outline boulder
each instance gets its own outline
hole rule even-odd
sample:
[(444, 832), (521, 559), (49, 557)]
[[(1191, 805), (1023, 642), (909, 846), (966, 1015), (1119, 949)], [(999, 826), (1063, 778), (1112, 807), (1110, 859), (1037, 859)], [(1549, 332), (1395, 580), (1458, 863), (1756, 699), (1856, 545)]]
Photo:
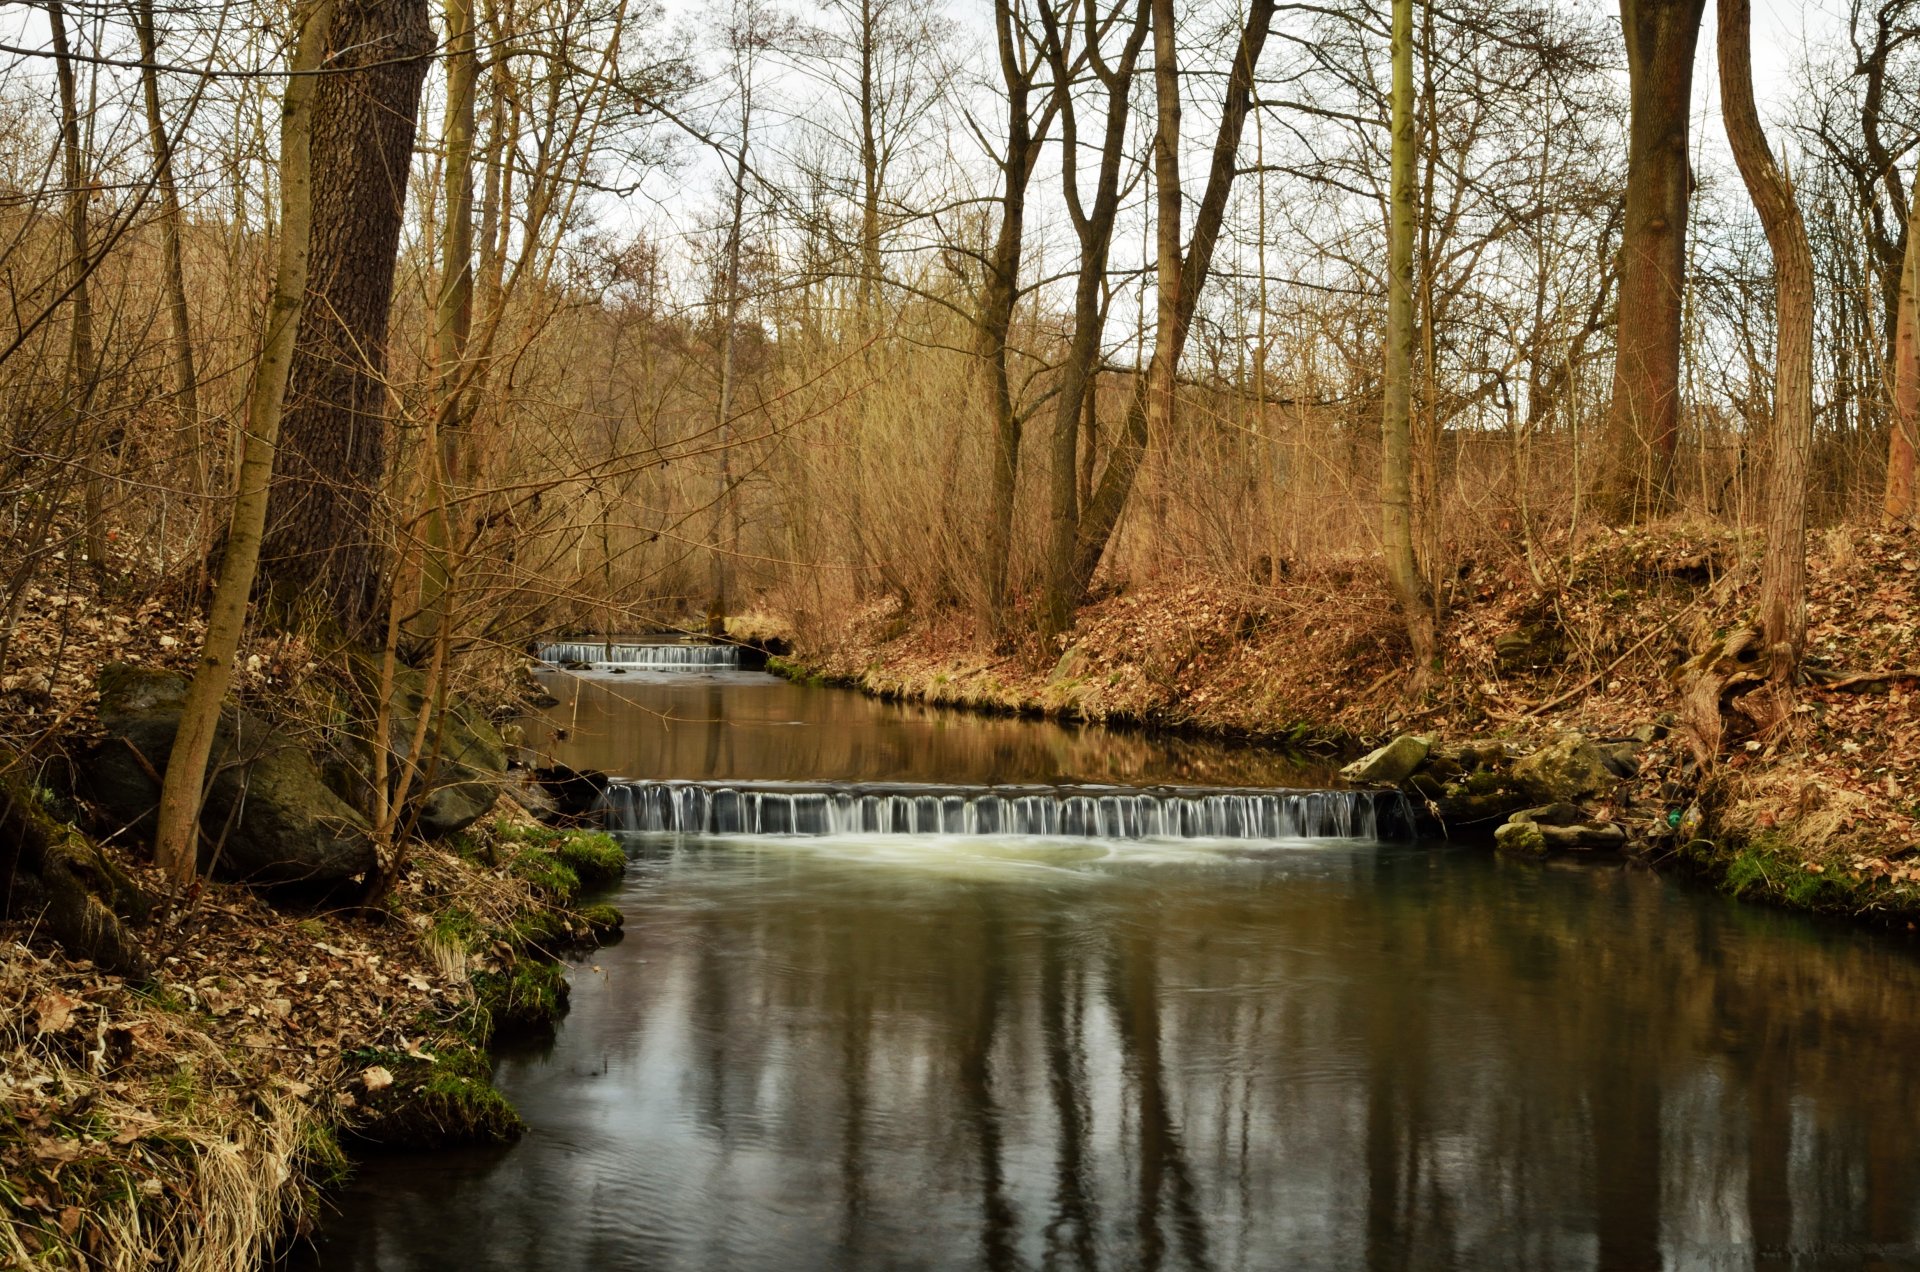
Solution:
[(1494, 837), (1497, 850), (1516, 856), (1541, 857), (1547, 855), (1548, 849), (1541, 827), (1534, 823), (1521, 821), (1510, 821), (1496, 829)]
[(1342, 769), (1341, 776), (1348, 781), (1367, 784), (1396, 785), (1410, 777), (1426, 759), (1432, 747), (1432, 737), (1404, 734)]
[(1627, 838), (1625, 830), (1614, 823), (1591, 818), (1582, 810), (1570, 804), (1559, 803), (1520, 811), (1495, 832), (1496, 846), (1519, 855), (1539, 856), (1555, 852), (1617, 851), (1625, 846)]
[(1542, 803), (1563, 803), (1603, 795), (1613, 790), (1619, 777), (1600, 748), (1578, 733), (1570, 733), (1514, 763), (1512, 773), (1515, 783), (1533, 799)]
[[(203, 867), (227, 877), (258, 884), (339, 883), (374, 867), (375, 850), (365, 818), (329, 788), (311, 755), (292, 737), (252, 713), (230, 705), (222, 711), (209, 767), (214, 776), (203, 807)], [(78, 791), (120, 827), (131, 826), (150, 838), (159, 797), (159, 777), (164, 771), (185, 703), (187, 680), (172, 673), (112, 663), (101, 673), (99, 715), (107, 737), (82, 763)]]
[[(488, 812), (506, 785), (507, 749), (504, 741), (482, 713), (450, 694), (441, 710), (431, 713), (421, 752), (421, 768), (409, 782), (409, 798), (417, 812), (416, 830), (429, 837), (442, 837), (462, 831)], [(425, 672), (404, 666), (396, 669), (388, 721), (389, 775), (396, 784), (411, 752), (421, 712), (428, 707), (430, 684)], [(332, 767), (337, 789), (364, 812), (373, 808), (371, 748), (362, 740), (370, 733), (371, 721), (365, 721)], [(378, 662), (363, 656), (352, 663), (355, 678), (371, 700), (379, 683)]]

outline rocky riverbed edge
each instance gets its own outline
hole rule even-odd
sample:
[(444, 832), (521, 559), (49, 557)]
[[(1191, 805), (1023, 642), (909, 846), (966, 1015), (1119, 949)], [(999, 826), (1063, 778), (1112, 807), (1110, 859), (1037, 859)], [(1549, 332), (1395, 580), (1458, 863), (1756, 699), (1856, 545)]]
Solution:
[(1834, 530), (1815, 537), (1810, 554), (1808, 654), (1801, 683), (1777, 696), (1736, 659), (1757, 589), (1757, 544), (1682, 523), (1592, 535), (1528, 557), (1468, 562), (1450, 598), (1443, 674), (1426, 695), (1408, 694), (1406, 652), (1391, 598), (1367, 561), (1300, 571), (1264, 589), (1175, 581), (1097, 598), (1058, 642), (982, 645), (967, 615), (909, 609), (887, 599), (823, 625), (758, 614), (741, 625), (761, 640), (778, 633), (790, 648), (769, 670), (889, 699), (1335, 754), (1351, 761), (1347, 781), (1403, 789), (1431, 834), (1520, 856), (1608, 862), (1688, 874), (1748, 901), (1909, 930), (1920, 919), (1920, 672), (1910, 664), (1920, 609), (1920, 536), (1911, 531)]
[(1682, 761), (1672, 712), (1649, 713), (1649, 721), (1617, 735), (1536, 729), (1509, 736), (1444, 737), (1434, 733), (1401, 733), (1367, 750), (1365, 737), (1342, 725), (1283, 719), (1266, 726), (1216, 721), (1197, 711), (1089, 710), (1069, 697), (1021, 692), (1004, 678), (960, 666), (946, 673), (873, 664), (854, 671), (839, 660), (791, 653), (769, 659), (768, 670), (789, 679), (850, 689), (884, 700), (914, 702), (991, 715), (1017, 715), (1356, 757), (1340, 773), (1352, 786), (1397, 789), (1406, 795), (1423, 834), (1492, 849), (1513, 858), (1641, 865), (1702, 880), (1743, 900), (1911, 931), (1920, 920), (1920, 859), (1904, 865), (1911, 843), (1891, 844), (1887, 852), (1856, 851), (1836, 862), (1775, 816), (1746, 807), (1752, 787), (1765, 776), (1737, 769), (1705, 776)]

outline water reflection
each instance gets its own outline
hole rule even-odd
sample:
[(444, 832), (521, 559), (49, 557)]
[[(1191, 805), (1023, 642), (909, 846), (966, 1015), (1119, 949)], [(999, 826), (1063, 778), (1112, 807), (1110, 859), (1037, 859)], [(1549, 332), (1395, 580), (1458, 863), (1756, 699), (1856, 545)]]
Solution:
[(647, 844), (625, 890), (631, 935), (577, 975), (573, 1013), (551, 1054), (506, 1061), (501, 1080), (537, 1130), (509, 1153), (389, 1164), (369, 1170), (321, 1248), (323, 1268), (971, 1269), (1566, 1268), (1909, 1266), (1915, 1259), (1919, 970), (1903, 947), (1750, 910), (1637, 873), (1535, 869), (1445, 850), (1287, 844), (1252, 853), (1158, 844), (1089, 858), (1045, 841), (925, 841), (917, 858), (867, 843), (688, 840)]
[(1126, 784), (1265, 786), (1325, 785), (1332, 768), (1257, 748), (1011, 718), (979, 717), (921, 704), (884, 703), (842, 690), (789, 683), (764, 673), (636, 670), (628, 673), (545, 673), (542, 678), (559, 702), (530, 723), (528, 741), (539, 757), (630, 778), (729, 780), (846, 780), (975, 784), (1092, 782)]

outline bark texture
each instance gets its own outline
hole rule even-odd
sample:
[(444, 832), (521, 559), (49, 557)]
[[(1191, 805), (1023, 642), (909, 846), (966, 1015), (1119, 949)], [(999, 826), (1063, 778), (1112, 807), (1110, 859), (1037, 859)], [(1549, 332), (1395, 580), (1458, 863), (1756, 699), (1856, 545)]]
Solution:
[(1381, 502), (1382, 540), (1388, 576), (1400, 605), (1412, 648), (1415, 689), (1423, 688), (1435, 653), (1436, 636), (1433, 603), (1414, 550), (1412, 507), (1413, 252), (1415, 221), (1415, 127), (1413, 109), (1412, 0), (1394, 0), (1392, 11), (1392, 56), (1388, 301), (1383, 388)]
[(1916, 451), (1920, 444), (1920, 224), (1920, 170), (1916, 171), (1914, 190), (1909, 200), (1909, 221), (1897, 303), (1893, 353), (1894, 409), (1889, 431), (1889, 445), (1883, 507), (1886, 518), (1899, 524), (1914, 520)]
[(311, 152), (313, 210), (307, 293), (300, 317), (261, 566), (272, 607), (282, 619), (332, 619), (346, 635), (363, 629), (378, 610), (380, 546), (376, 500), (385, 470), (387, 439), (385, 354), (396, 257), (421, 89), (434, 43), (425, 0), (338, 0), (328, 30), (326, 69), (317, 84), (312, 105)]
[(1628, 57), (1630, 121), (1616, 357), (1599, 494), (1602, 511), (1615, 521), (1629, 521), (1656, 513), (1667, 504), (1677, 443), (1687, 216), (1691, 187), (1688, 134), (1694, 57), (1705, 0), (1621, 0), (1621, 16)]
[(1751, 84), (1749, 0), (1718, 0), (1718, 48), (1724, 115), (1729, 142), (1768, 239), (1775, 266), (1777, 301), (1777, 334), (1772, 451), (1767, 487), (1767, 546), (1763, 566), (1759, 624), (1769, 650), (1769, 679), (1779, 685), (1796, 672), (1806, 638), (1806, 529), (1807, 472), (1813, 437), (1812, 367), (1813, 267), (1807, 232), (1791, 184), (1772, 156), (1756, 108)]
[(999, 223), (975, 315), (973, 347), (979, 393), (993, 438), (977, 623), (981, 638), (996, 643), (1003, 632), (1008, 604), (1009, 561), (1023, 419), (1014, 406), (1006, 352), (1019, 291), (1027, 191), (1040, 144), (1030, 114), (1031, 94), (1039, 63), (1019, 47), (1009, 0), (997, 0), (995, 7), (996, 44), (1007, 102), (1008, 132)]

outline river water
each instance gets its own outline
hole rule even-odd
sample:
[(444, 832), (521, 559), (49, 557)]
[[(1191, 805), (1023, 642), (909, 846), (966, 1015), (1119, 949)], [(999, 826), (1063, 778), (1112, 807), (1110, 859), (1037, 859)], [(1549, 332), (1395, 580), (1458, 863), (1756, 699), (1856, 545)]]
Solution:
[[(574, 969), (573, 1010), (550, 1047), (503, 1056), (497, 1079), (533, 1129), (512, 1149), (376, 1160), (347, 1189), (302, 1266), (330, 1269), (687, 1269), (1857, 1268), (1920, 1265), (1920, 967), (1904, 942), (1752, 908), (1633, 869), (1503, 862), (1480, 850), (1362, 838), (1112, 837), (1079, 826), (1073, 834), (942, 833), (652, 834), (631, 839), (634, 866), (617, 895), (630, 935)], [(1322, 784), (1327, 775), (1261, 752), (894, 706), (733, 670), (554, 676), (553, 730), (532, 740), (556, 758), (642, 780), (757, 782), (1221, 788)]]

